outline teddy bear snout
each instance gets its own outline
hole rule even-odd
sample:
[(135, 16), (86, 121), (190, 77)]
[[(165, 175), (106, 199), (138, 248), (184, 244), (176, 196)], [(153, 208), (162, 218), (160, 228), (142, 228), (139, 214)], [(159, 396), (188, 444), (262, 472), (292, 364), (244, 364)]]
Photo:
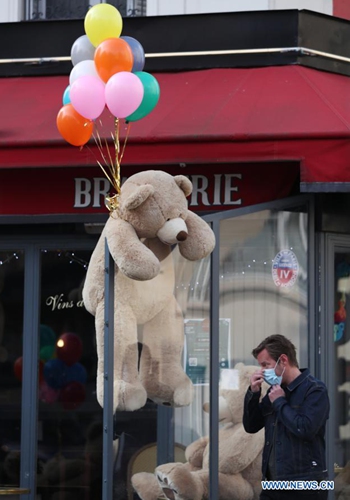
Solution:
[(185, 222), (182, 218), (178, 217), (179, 218), (175, 218), (167, 220), (157, 233), (157, 237), (165, 244), (172, 245), (186, 240), (188, 233), (187, 227)]
[(184, 231), (180, 231), (177, 236), (176, 239), (181, 242), (186, 240), (187, 238), (187, 233)]

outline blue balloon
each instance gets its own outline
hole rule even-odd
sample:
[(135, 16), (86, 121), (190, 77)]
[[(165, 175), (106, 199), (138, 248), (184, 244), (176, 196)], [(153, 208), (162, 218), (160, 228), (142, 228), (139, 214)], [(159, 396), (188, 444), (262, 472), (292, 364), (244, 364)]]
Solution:
[(49, 359), (44, 365), (43, 371), (45, 382), (46, 380), (47, 385), (54, 389), (59, 389), (63, 387), (67, 384), (67, 371), (68, 367), (64, 362), (57, 358), (53, 359)]
[(145, 55), (144, 50), (141, 44), (135, 38), (128, 36), (121, 36), (120, 38), (127, 42), (131, 49), (133, 54), (134, 60), (133, 66), (131, 71), (134, 73), (138, 71), (142, 71), (144, 67), (145, 63)]
[(68, 85), (65, 90), (63, 94), (63, 98), (62, 99), (63, 105), (65, 105), (71, 103), (70, 94), (70, 85)]
[(82, 383), (80, 384), (85, 384), (87, 380), (87, 373), (85, 367), (80, 363), (76, 363), (68, 367), (67, 372), (67, 383), (75, 381)]

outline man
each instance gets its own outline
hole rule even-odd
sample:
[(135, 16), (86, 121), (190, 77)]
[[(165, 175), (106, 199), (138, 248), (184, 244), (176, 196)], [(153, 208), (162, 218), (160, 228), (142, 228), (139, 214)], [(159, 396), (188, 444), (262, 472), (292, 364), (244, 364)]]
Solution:
[[(260, 500), (275, 499), (294, 499), (323, 500), (327, 499), (327, 491), (314, 489), (324, 485), (320, 482), (328, 478), (325, 460), (325, 427), (329, 414), (329, 400), (326, 385), (312, 376), (308, 369), (299, 369), (295, 347), (290, 340), (281, 335), (271, 335), (261, 342), (252, 352), (261, 367), (251, 376), (250, 385), (245, 396), (243, 422), (246, 432), (255, 433), (265, 426), (265, 444), (263, 452), (262, 470), (263, 480), (278, 481), (312, 481), (312, 490), (262, 490)], [(260, 402), (261, 386), (264, 380), (271, 386)]]

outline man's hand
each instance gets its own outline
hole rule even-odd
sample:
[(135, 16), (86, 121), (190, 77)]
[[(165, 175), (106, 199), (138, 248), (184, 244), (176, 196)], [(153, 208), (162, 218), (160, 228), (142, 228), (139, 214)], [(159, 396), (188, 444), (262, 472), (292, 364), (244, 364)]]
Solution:
[(281, 397), (285, 397), (285, 393), (283, 389), (282, 389), (280, 385), (273, 385), (268, 395), (269, 398), (271, 403), (273, 403), (277, 398)]
[(250, 388), (252, 392), (258, 392), (261, 390), (261, 386), (263, 381), (263, 370), (261, 369), (259, 369), (251, 375), (250, 382)]

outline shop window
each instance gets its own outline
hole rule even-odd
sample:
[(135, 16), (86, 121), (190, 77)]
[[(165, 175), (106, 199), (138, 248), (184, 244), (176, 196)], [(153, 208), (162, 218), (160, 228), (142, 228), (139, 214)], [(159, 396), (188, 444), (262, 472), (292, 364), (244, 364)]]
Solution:
[(306, 366), (308, 362), (307, 349), (308, 302), (307, 259), (307, 215), (300, 211), (277, 211), (265, 210), (263, 211), (220, 221), (220, 317), (226, 320), (229, 326), (229, 341), (227, 346), (230, 369), (238, 362), (256, 364), (250, 352), (266, 337), (273, 334), (283, 334), (296, 345), (300, 366)]
[(21, 418), (22, 378), (23, 330), (24, 288), (24, 253), (16, 250), (2, 251), (0, 248), (0, 387), (0, 405), (1, 409), (0, 416), (0, 486), (8, 485), (19, 486), (20, 451), (21, 442)]
[[(40, 333), (40, 360), (43, 365), (43, 376), (39, 386), (38, 441), (38, 454), (43, 464), (42, 472), (37, 474), (37, 490), (44, 500), (60, 499), (65, 500), (78, 499), (93, 500), (102, 498), (103, 424), (103, 411), (97, 401), (96, 392), (97, 361), (94, 317), (86, 311), (81, 297), (87, 267), (91, 254), (91, 250), (41, 250)], [(113, 483), (114, 499), (127, 500), (131, 488), (128, 480), (129, 464), (141, 448), (157, 442), (157, 406), (149, 400), (145, 407), (136, 412), (116, 412), (114, 420), (114, 431), (113, 456), (107, 458), (113, 462)]]
[[(26, 3), (26, 11), (25, 16), (26, 20), (49, 20), (84, 19), (85, 16), (90, 7), (101, 2), (100, 0), (31, 0)], [(146, 0), (110, 0), (107, 2), (117, 8), (123, 17), (130, 16), (146, 16)]]
[(84, 308), (82, 297), (82, 289), (90, 252), (82, 250), (41, 250), (41, 263), (39, 349), (39, 362), (44, 369), (39, 381), (38, 396), (39, 400), (38, 417), (38, 455), (43, 463), (42, 471), (37, 474), (37, 492), (47, 499), (59, 497), (66, 500), (74, 493), (75, 498), (100, 498), (102, 479), (102, 411), (97, 402), (95, 393), (96, 355), (93, 318)]

